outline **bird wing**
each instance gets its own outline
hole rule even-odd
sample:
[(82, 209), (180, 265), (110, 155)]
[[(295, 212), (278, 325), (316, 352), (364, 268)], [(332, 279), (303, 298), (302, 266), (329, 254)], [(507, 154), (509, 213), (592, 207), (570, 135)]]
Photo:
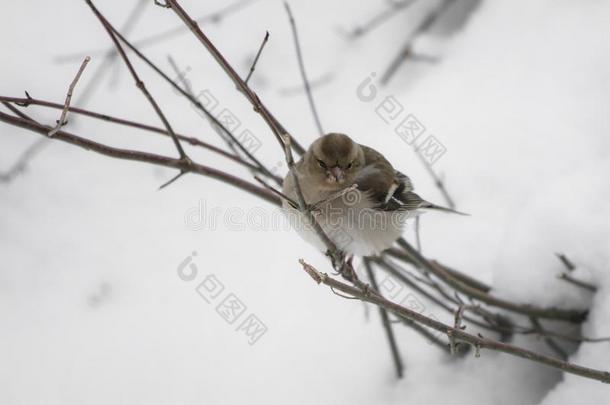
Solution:
[(365, 194), (369, 200), (373, 204), (372, 208), (384, 211), (407, 211), (421, 209), (432, 209), (466, 215), (460, 212), (428, 202), (415, 193), (413, 185), (409, 177), (394, 168), (382, 154), (367, 146), (361, 145), (363, 149), (365, 157), (365, 165), (356, 181), (359, 190)]

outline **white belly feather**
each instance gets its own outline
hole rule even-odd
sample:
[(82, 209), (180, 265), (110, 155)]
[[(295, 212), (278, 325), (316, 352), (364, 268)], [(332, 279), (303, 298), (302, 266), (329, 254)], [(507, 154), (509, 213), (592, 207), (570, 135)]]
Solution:
[[(341, 249), (350, 254), (365, 256), (376, 254), (390, 247), (401, 236), (406, 220), (414, 213), (374, 210), (365, 194), (357, 190), (353, 190), (341, 197), (323, 204), (315, 214), (319, 224), (332, 241)], [(310, 225), (305, 217), (297, 210), (284, 203), (284, 211), (288, 215), (290, 223), (303, 239), (325, 252), (326, 247)], [(316, 197), (306, 196), (307, 203), (314, 203), (328, 197), (320, 193)]]

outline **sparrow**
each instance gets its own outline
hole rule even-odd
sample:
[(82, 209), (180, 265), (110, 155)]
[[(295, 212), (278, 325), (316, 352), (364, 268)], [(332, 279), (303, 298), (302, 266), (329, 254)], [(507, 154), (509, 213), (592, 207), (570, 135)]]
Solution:
[[(423, 199), (413, 191), (413, 184), (407, 176), (395, 169), (383, 155), (370, 147), (356, 143), (349, 136), (339, 133), (329, 133), (315, 140), (294, 167), (294, 173), (298, 181), (306, 207), (311, 211), (322, 229), (337, 247), (349, 255), (365, 256), (378, 254), (391, 246), (402, 234), (406, 220), (418, 214), (424, 209), (433, 209), (461, 214), (454, 210), (433, 204)], [(289, 172), (284, 179), (282, 205), (291, 225), (308, 242), (323, 251), (328, 249), (296, 204), (299, 198), (293, 175)]]

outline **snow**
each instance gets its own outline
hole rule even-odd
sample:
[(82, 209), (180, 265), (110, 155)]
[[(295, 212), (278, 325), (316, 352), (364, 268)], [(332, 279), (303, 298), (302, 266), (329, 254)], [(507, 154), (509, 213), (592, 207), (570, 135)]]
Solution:
[[(232, 213), (264, 212), (271, 218), (276, 208), (218, 182), (198, 176), (185, 176), (161, 192), (156, 189), (175, 172), (138, 163), (114, 160), (54, 141), (33, 160), (28, 171), (9, 185), (0, 185), (0, 322), (0, 402), (4, 404), (141, 403), (322, 403), (539, 404), (606, 403), (610, 387), (503, 355), (484, 351), (480, 359), (451, 360), (409, 330), (396, 328), (406, 378), (396, 381), (376, 309), (370, 307), (368, 320), (362, 304), (340, 298), (313, 284), (298, 266), (299, 257), (326, 271), (326, 259), (288, 229), (238, 229), (222, 220), (214, 231), (188, 223), (188, 214), (202, 202), (226, 219)], [(412, 178), (417, 191), (431, 201), (444, 202), (408, 145), (374, 111), (386, 96), (394, 95), (407, 113), (415, 115), (448, 150), (433, 166), (443, 174), (459, 208), (473, 215), (462, 217), (430, 213), (421, 218), (424, 253), (492, 284), (499, 295), (531, 304), (591, 308), (581, 333), (590, 336), (610, 336), (610, 186), (606, 178), (610, 164), (607, 109), (610, 91), (610, 59), (607, 42), (610, 3), (537, 0), (483, 1), (461, 30), (450, 37), (428, 35), (416, 44), (418, 52), (439, 56), (439, 64), (404, 64), (387, 87), (378, 86), (375, 101), (363, 102), (355, 90), (374, 71), (379, 76), (398, 49), (407, 31), (433, 2), (420, 2), (358, 41), (349, 42), (336, 33), (368, 18), (384, 4), (380, 1), (365, 3), (292, 1), (310, 79), (333, 73), (333, 80), (314, 94), (325, 130), (342, 131), (379, 150)], [(32, 96), (61, 102), (80, 61), (53, 63), (55, 55), (108, 47), (109, 40), (84, 3), (63, 0), (54, 2), (23, 1), (6, 7), (0, 18), (0, 29), (4, 33), (1, 94), (17, 96), (28, 90)], [(303, 95), (282, 96), (282, 90), (300, 84), (289, 26), (280, 1), (254, 3), (220, 24), (203, 27), (238, 70), (245, 73), (266, 29), (272, 34), (251, 83), (279, 119), (305, 144), (316, 138), (315, 126)], [(208, 89), (227, 108), (263, 143), (256, 156), (272, 165), (282, 160), (274, 138), (201, 46), (188, 33), (143, 50), (170, 72), (166, 54), (192, 69), (188, 77), (197, 92)], [(161, 125), (122, 67), (113, 88), (108, 77), (86, 106), (94, 110)], [(209, 274), (226, 286), (218, 300), (233, 292), (268, 329), (253, 346), (238, 328), (241, 319), (230, 325), (195, 290)], [(139, 148), (175, 156), (170, 139), (72, 116), (68, 129), (117, 146)], [(135, 65), (179, 132), (188, 133), (222, 146), (198, 114), (142, 64)], [(4, 170), (38, 135), (0, 124), (0, 167)], [(137, 38), (181, 24), (171, 11), (149, 5), (130, 38)], [(573, 363), (608, 370), (610, 343), (583, 343), (569, 357)], [(579, 266), (575, 276), (600, 286), (593, 297), (556, 278), (563, 270), (554, 253), (563, 252)], [(247, 177), (249, 173), (205, 152), (189, 149), (194, 158)], [(180, 280), (177, 266), (191, 255), (198, 272), (194, 281)], [(196, 17), (225, 3), (184, 1), (183, 6)], [(118, 27), (129, 10), (97, 2)], [(54, 122), (60, 112), (29, 107), (28, 112), (44, 122)], [(514, 342), (544, 353), (548, 349), (534, 338), (519, 337)], [(75, 95), (100, 63), (102, 58), (94, 54)], [(426, 312), (449, 322), (450, 317), (422, 299)]]

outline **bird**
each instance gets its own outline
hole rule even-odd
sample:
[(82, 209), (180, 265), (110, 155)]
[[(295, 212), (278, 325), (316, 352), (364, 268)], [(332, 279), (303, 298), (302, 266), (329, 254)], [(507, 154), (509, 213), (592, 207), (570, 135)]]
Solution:
[(324, 252), (328, 248), (299, 206), (299, 188), (306, 208), (310, 210), (323, 231), (336, 246), (348, 255), (367, 256), (378, 254), (391, 247), (401, 236), (408, 219), (420, 214), (425, 208), (466, 215), (455, 210), (428, 202), (415, 193), (413, 185), (409, 177), (394, 168), (384, 155), (372, 148), (358, 143), (345, 134), (332, 132), (322, 136), (315, 140), (285, 177), (282, 186), (282, 208), (292, 226), (303, 239)]

